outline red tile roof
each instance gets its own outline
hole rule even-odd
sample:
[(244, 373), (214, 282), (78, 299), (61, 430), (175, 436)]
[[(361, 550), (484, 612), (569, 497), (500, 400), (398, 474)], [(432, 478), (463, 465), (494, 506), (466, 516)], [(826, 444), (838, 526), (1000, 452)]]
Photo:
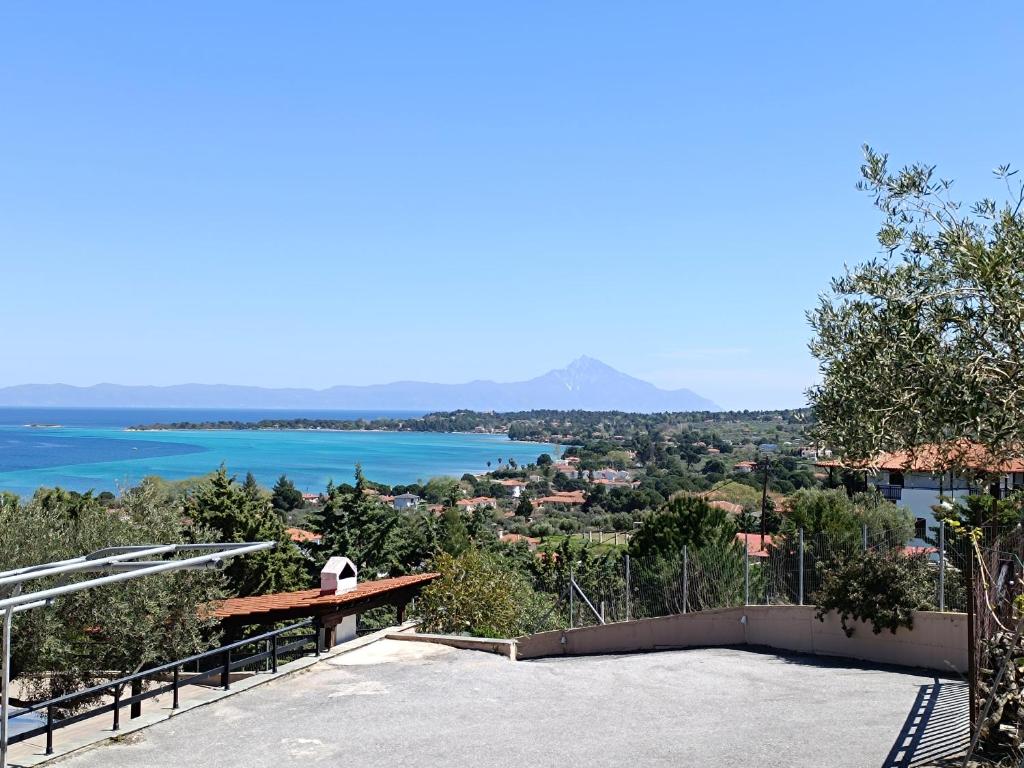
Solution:
[(769, 556), (768, 547), (772, 546), (773, 540), (771, 535), (764, 535), (764, 548), (761, 547), (761, 535), (758, 533), (737, 533), (736, 538), (740, 543), (745, 544), (749, 557), (766, 558)]
[(549, 496), (540, 497), (537, 501), (541, 504), (563, 504), (572, 505), (585, 503), (585, 498), (582, 491), (572, 491), (570, 492), (556, 492)]
[(936, 554), (938, 551), (937, 547), (914, 545), (906, 546), (899, 550), (901, 554), (908, 556), (921, 555), (929, 555)]
[(874, 469), (928, 473), (940, 472), (952, 468), (963, 469), (976, 472), (1007, 473), (1024, 472), (1024, 459), (996, 460), (983, 445), (964, 440), (942, 445), (934, 444), (923, 445), (912, 451), (902, 451), (882, 453), (868, 461), (847, 461), (835, 459), (816, 462), (816, 466), (828, 468)]
[(738, 515), (743, 513), (744, 509), (742, 505), (723, 500), (713, 500), (708, 502), (708, 506), (722, 510), (730, 514)]
[(528, 537), (521, 534), (513, 533), (507, 533), (500, 536), (500, 541), (503, 543), (513, 544), (525, 541), (532, 550), (541, 543), (539, 538)]
[(456, 502), (457, 506), (463, 507), (474, 506), (485, 506), (489, 505), (492, 506), (496, 505), (496, 500), (491, 497), (473, 497), (475, 498), (461, 499)]
[(322, 539), (321, 535), (310, 531), (295, 527), (291, 527), (284, 530), (293, 542), (298, 543), (319, 543)]
[(230, 598), (214, 605), (213, 616), (222, 619), (245, 617), (284, 611), (308, 610), (310, 615), (317, 613), (319, 609), (328, 609), (363, 600), (372, 596), (390, 592), (416, 585), (424, 585), (439, 577), (439, 573), (425, 573), (359, 583), (354, 590), (340, 594), (322, 594), (320, 588), (298, 591), (239, 598)]

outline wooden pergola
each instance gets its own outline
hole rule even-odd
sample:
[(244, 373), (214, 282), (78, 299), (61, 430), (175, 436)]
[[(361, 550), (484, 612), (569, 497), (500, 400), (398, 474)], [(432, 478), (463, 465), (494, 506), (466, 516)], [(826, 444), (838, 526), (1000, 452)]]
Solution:
[(324, 632), (323, 646), (328, 649), (334, 645), (336, 628), (346, 617), (359, 614), (381, 606), (392, 605), (397, 607), (399, 624), (403, 621), (406, 605), (429, 583), (439, 577), (439, 573), (425, 573), (358, 583), (355, 589), (338, 594), (325, 593), (319, 588), (299, 591), (229, 599), (217, 603), (212, 610), (229, 631), (253, 624), (270, 624), (312, 618), (318, 621)]

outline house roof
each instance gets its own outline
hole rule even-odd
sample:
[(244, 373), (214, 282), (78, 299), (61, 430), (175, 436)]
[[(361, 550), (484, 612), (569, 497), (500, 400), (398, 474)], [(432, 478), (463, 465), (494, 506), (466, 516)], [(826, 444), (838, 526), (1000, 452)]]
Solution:
[(768, 547), (772, 546), (774, 538), (770, 535), (764, 535), (764, 548), (762, 548), (761, 541), (761, 535), (757, 533), (737, 533), (736, 537), (738, 541), (746, 546), (747, 552), (750, 557), (765, 558), (769, 557)]
[(213, 605), (213, 615), (220, 619), (253, 618), (270, 614), (289, 613), (299, 613), (311, 616), (377, 597), (383, 597), (411, 587), (424, 585), (439, 577), (439, 573), (425, 573), (359, 583), (354, 590), (338, 594), (322, 594), (320, 588), (298, 591), (228, 599)]
[(394, 500), (400, 499), (411, 500), (418, 500), (420, 497), (414, 494), (406, 492), (393, 497)]
[(505, 533), (500, 538), (501, 543), (513, 543), (525, 542), (532, 548), (538, 546), (540, 543), (540, 539), (526, 536), (516, 533)]
[(498, 481), (498, 483), (504, 486), (511, 487), (517, 486), (521, 486), (525, 487), (528, 483), (526, 480), (514, 479), (503, 479)]
[(722, 510), (730, 514), (739, 515), (744, 511), (744, 507), (739, 504), (723, 500), (713, 500), (708, 502), (708, 506)]
[(981, 444), (965, 440), (943, 444), (925, 444), (911, 451), (882, 452), (872, 459), (865, 461), (834, 459), (816, 462), (816, 466), (828, 468), (839, 468), (937, 473), (956, 468), (979, 473), (1011, 473), (1024, 472), (1024, 459), (998, 460)]
[(495, 499), (491, 497), (482, 497), (475, 497), (467, 499), (461, 499), (456, 502), (457, 505), (461, 507), (491, 505), (495, 505), (496, 503)]
[(321, 535), (307, 530), (295, 527), (292, 527), (284, 529), (294, 543), (311, 543), (321, 541)]
[(549, 496), (540, 497), (537, 501), (541, 504), (565, 504), (572, 505), (585, 503), (585, 497), (582, 491), (570, 491), (568, 492), (555, 492)]

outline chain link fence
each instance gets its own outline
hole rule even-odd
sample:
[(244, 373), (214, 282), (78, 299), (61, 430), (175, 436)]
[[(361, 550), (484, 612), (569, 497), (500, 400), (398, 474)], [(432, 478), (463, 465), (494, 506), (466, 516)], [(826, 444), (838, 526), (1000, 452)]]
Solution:
[(928, 610), (966, 612), (967, 598), (964, 574), (969, 555), (970, 542), (948, 536), (948, 531), (936, 528), (933, 545), (908, 546), (904, 540), (884, 535), (870, 535), (865, 528), (859, 536), (824, 533), (764, 536), (743, 533), (736, 541), (682, 548), (671, 556), (639, 558), (616, 552), (599, 559), (569, 564), (539, 588), (558, 598), (550, 623), (562, 628), (592, 625), (744, 605), (812, 605), (828, 570), (867, 549), (892, 557), (924, 557), (928, 565), (929, 593), (934, 597), (921, 607)]

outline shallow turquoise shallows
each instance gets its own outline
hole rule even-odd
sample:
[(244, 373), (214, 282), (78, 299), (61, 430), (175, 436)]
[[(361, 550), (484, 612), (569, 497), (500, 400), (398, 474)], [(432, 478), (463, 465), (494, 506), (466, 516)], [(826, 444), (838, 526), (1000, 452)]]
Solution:
[(131, 486), (149, 474), (175, 480), (209, 473), (221, 464), (240, 477), (251, 471), (260, 483), (269, 486), (284, 473), (303, 491), (318, 492), (330, 481), (351, 482), (356, 462), (360, 462), (368, 479), (390, 484), (409, 483), (435, 476), (480, 473), (511, 457), (523, 464), (534, 461), (541, 452), (556, 453), (554, 445), (512, 441), (501, 435), (396, 432), (284, 431), (178, 431), (130, 432), (121, 427), (44, 427), (7, 424), (0, 427), (0, 489), (28, 495), (41, 486), (58, 486), (75, 490), (111, 490)]

